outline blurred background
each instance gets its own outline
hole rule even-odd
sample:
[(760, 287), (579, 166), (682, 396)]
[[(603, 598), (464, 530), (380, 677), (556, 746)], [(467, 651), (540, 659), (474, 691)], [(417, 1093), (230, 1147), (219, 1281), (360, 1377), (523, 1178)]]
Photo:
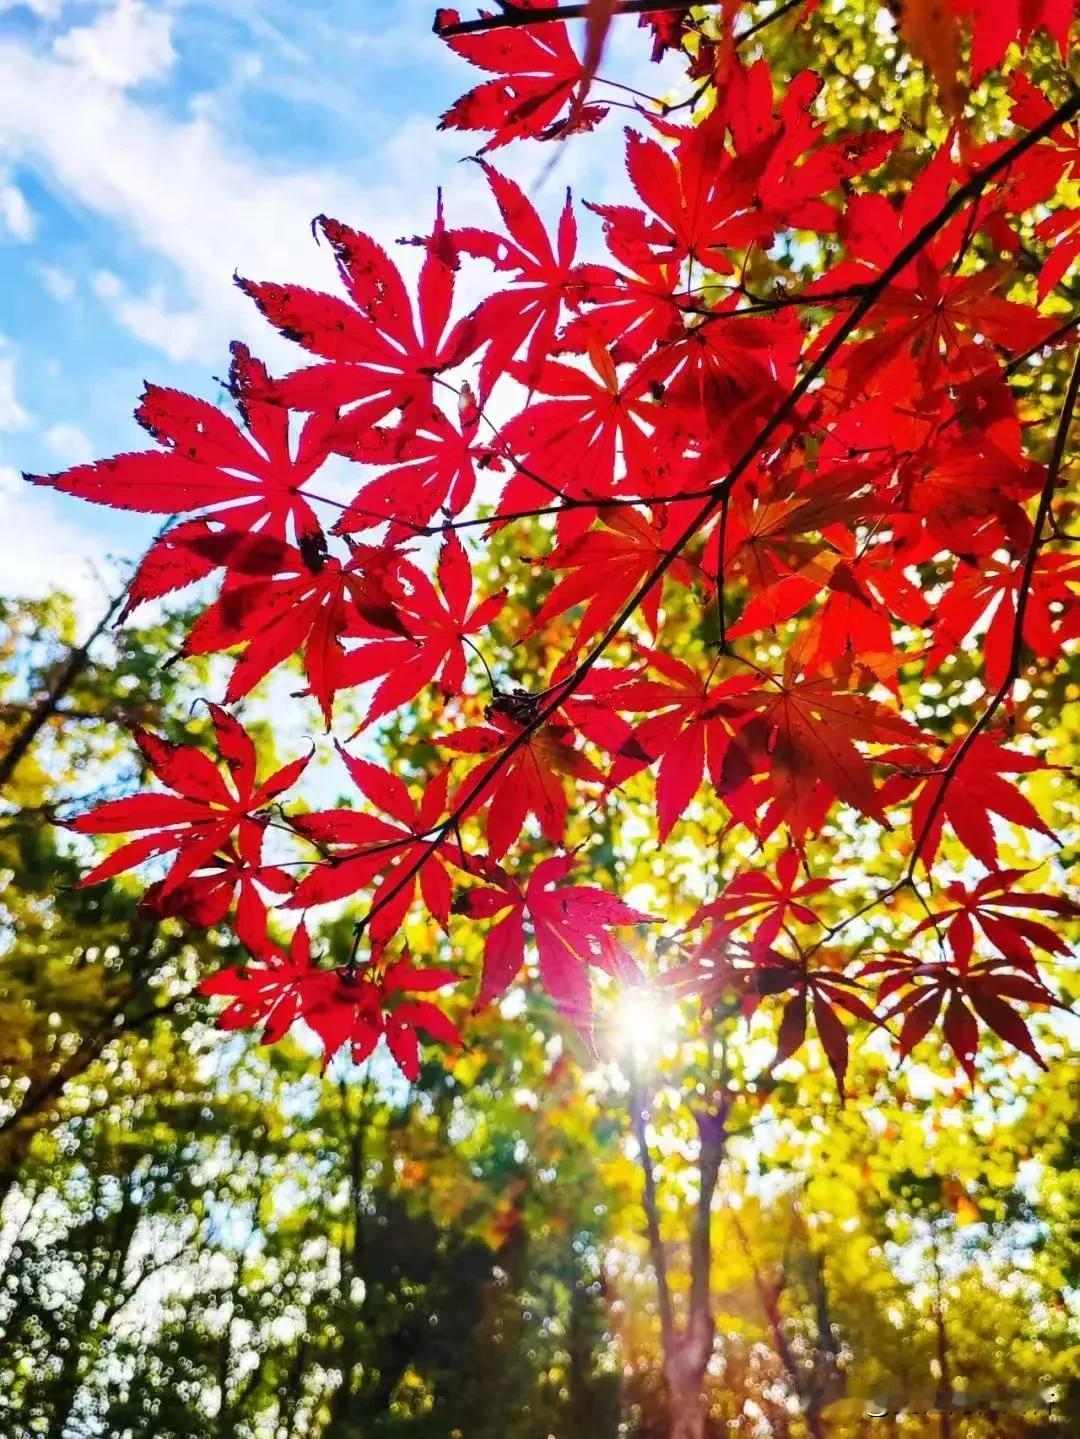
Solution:
[[(711, 1437), (869, 1439), (878, 1435), (1005, 1439), (1076, 1434), (1077, 1135), (1074, 1067), (1055, 1021), (1036, 1025), (1049, 1070), (989, 1048), (976, 1090), (928, 1043), (900, 1076), (884, 1044), (856, 1047), (845, 1105), (817, 1048), (770, 1074), (771, 1032), (748, 1041), (734, 1001), (676, 1006), (657, 996), (600, 997), (600, 1062), (589, 1059), (533, 990), (466, 1022), (470, 1048), (445, 1064), (438, 1054), (410, 1087), (384, 1059), (359, 1069), (339, 1058), (326, 1074), (302, 1033), (271, 1048), (217, 1031), (197, 979), (242, 957), (227, 934), (139, 914), (135, 884), (74, 888), (84, 859), (49, 819), (70, 794), (112, 794), (139, 782), (121, 724), (132, 717), (192, 742), (206, 721), (175, 727), (201, 676), (163, 668), (183, 635), (184, 616), (80, 645), (72, 600), (0, 602), (0, 761), (18, 753), (0, 810), (0, 1432), (15, 1439), (184, 1439), (201, 1435), (248, 1439), (668, 1439), (663, 1335), (650, 1241), (659, 1242), (676, 1322), (686, 1324), (704, 1188), (713, 1195), (707, 1292), (717, 1338), (708, 1370)], [(707, 817), (682, 846), (690, 869), (714, 840)], [(348, 947), (347, 917), (317, 929), (319, 949)], [(447, 956), (473, 973), (483, 936)], [(428, 925), (412, 942), (422, 956), (441, 943)], [(666, 881), (678, 912), (679, 866)]]

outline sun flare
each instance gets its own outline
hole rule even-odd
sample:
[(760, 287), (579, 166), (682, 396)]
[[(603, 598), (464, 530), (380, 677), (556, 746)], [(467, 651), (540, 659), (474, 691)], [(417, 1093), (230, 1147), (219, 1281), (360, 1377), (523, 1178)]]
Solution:
[(631, 987), (622, 991), (614, 1005), (611, 1020), (613, 1047), (618, 1055), (636, 1061), (655, 1058), (671, 1032), (674, 1011), (670, 998), (666, 995), (648, 987)]

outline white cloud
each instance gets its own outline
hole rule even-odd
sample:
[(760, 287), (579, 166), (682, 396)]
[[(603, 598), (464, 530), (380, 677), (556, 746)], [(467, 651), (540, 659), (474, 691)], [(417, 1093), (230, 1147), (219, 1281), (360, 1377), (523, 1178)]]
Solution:
[(69, 465), (87, 463), (95, 459), (95, 450), (90, 440), (81, 429), (70, 423), (60, 422), (53, 425), (46, 430), (43, 437), (45, 444), (60, 460)]
[[(277, 341), (250, 303), (231, 283), (234, 269), (253, 278), (290, 280), (325, 287), (334, 283), (330, 258), (311, 238), (310, 218), (325, 211), (374, 230), (387, 242), (430, 225), (436, 183), (445, 176), (458, 147), (433, 135), (430, 120), (405, 124), (384, 152), (367, 156), (363, 172), (374, 177), (367, 187), (330, 170), (281, 171), (246, 155), (208, 119), (170, 120), (99, 77), (63, 60), (33, 54), (25, 45), (0, 42), (0, 150), (14, 163), (30, 166), (53, 188), (106, 219), (176, 271), (177, 283), (159, 282), (139, 292), (130, 282), (100, 271), (91, 284), (122, 326), (177, 360), (190, 359), (220, 363), (228, 338), (248, 338), (275, 362), (296, 363), (296, 347)], [(484, 190), (475, 166), (456, 170), (455, 209), (465, 215)]]
[(70, 29), (54, 41), (53, 52), (56, 57), (106, 85), (124, 88), (161, 77), (167, 73), (176, 58), (172, 43), (172, 16), (165, 11), (148, 9), (142, 0), (116, 0), (115, 4), (96, 18), (91, 24)]
[(58, 592), (71, 593), (79, 605), (80, 612), (88, 618), (100, 614), (111, 588), (117, 587), (118, 577), (110, 573), (101, 543), (68, 521), (60, 504), (52, 494), (28, 485), (14, 468), (0, 463), (0, 550), (2, 557), (4, 595), (37, 598)]
[(115, 301), (123, 295), (123, 284), (119, 277), (108, 271), (101, 270), (94, 272), (90, 280), (90, 286), (93, 293), (98, 299), (106, 303)]
[(120, 323), (136, 337), (161, 350), (173, 361), (180, 362), (196, 359), (206, 352), (206, 335), (202, 313), (197, 309), (182, 311), (171, 308), (168, 294), (163, 286), (154, 286), (142, 296), (120, 296), (113, 312)]
[(46, 293), (59, 304), (69, 302), (75, 297), (76, 287), (74, 279), (65, 271), (51, 265), (39, 265), (36, 270)]
[(21, 190), (8, 178), (0, 174), (0, 233), (6, 232), (15, 240), (26, 243), (32, 239), (35, 231), (35, 218)]
[[(289, 169), (241, 150), (214, 105), (192, 102), (189, 118), (177, 121), (123, 87), (160, 70), (173, 56), (167, 13), (148, 10), (141, 0), (116, 0), (95, 23), (67, 31), (50, 54), (36, 53), (28, 43), (0, 41), (0, 160), (33, 169), (53, 192), (115, 225), (121, 242), (135, 243), (158, 262), (152, 282), (99, 272), (91, 287), (119, 325), (174, 360), (220, 365), (229, 338), (248, 339), (274, 366), (293, 366), (299, 358), (295, 347), (278, 339), (231, 283), (232, 273), (326, 287), (335, 284), (329, 255), (313, 243), (308, 222), (323, 211), (374, 232), (390, 246), (396, 236), (418, 233), (430, 224), (436, 185), (447, 182), (447, 210), (452, 224), (493, 212), (478, 167), (455, 164), (470, 147), (470, 137), (437, 134), (420, 89), (412, 118), (406, 114), (389, 141), (363, 155), (349, 173), (331, 168)], [(564, 185), (608, 201), (626, 195), (620, 128), (611, 121), (600, 133), (554, 152), (548, 147), (520, 147), (502, 161), (527, 184), (555, 162), (539, 197), (547, 209), (558, 205)], [(488, 280), (483, 266), (465, 271), (461, 302), (473, 304)], [(422, 51), (423, 34), (417, 29), (417, 77), (443, 53)], [(131, 37), (142, 36), (151, 53), (148, 59)], [(409, 249), (401, 259), (407, 269), (419, 258)], [(462, 89), (476, 78), (462, 66)]]
[(16, 395), (16, 373), (15, 360), (5, 337), (0, 334), (0, 431), (21, 430), (29, 424), (29, 416), (20, 404)]

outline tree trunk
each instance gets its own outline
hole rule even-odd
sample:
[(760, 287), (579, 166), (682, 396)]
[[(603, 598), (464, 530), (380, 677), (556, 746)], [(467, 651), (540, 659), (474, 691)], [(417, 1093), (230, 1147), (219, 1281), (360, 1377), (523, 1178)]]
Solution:
[(309, 1347), (306, 1333), (302, 1332), (298, 1337), (296, 1349), (288, 1370), (288, 1375), (278, 1392), (278, 1431), (284, 1439), (295, 1439), (300, 1403), (303, 1393), (303, 1381), (309, 1362)]
[(668, 1399), (669, 1439), (705, 1439), (707, 1415), (704, 1382), (716, 1335), (711, 1305), (711, 1209), (725, 1147), (724, 1112), (699, 1117), (699, 1196), (689, 1240), (690, 1284), (686, 1326), (676, 1326), (660, 1226), (656, 1180), (648, 1144), (646, 1103), (635, 1077), (630, 1088), (630, 1113), (643, 1175), (643, 1201), (651, 1262), (656, 1278)]
[(788, 1376), (792, 1392), (799, 1402), (806, 1419), (810, 1439), (825, 1439), (819, 1410), (800, 1370), (797, 1358), (785, 1334), (780, 1300), (785, 1288), (785, 1277), (782, 1267), (778, 1271), (778, 1279), (770, 1280), (763, 1274), (754, 1257), (748, 1237), (737, 1217), (733, 1214), (732, 1221), (739, 1244), (751, 1268), (754, 1283), (768, 1326), (774, 1350)]
[(102, 1337), (97, 1308), (108, 1296), (112, 1276), (121, 1272), (137, 1222), (137, 1212), (132, 1201), (130, 1189), (125, 1185), (119, 1210), (108, 1219), (98, 1219), (101, 1202), (101, 1171), (95, 1178), (94, 1198), (83, 1238), (86, 1257), (81, 1276), (82, 1286), (65, 1336), (66, 1344), (59, 1373), (50, 1385), (50, 1435), (64, 1439), (75, 1413), (87, 1370), (92, 1367)]
[(705, 1421), (705, 1412), (700, 1392), (697, 1388), (675, 1389), (669, 1380), (669, 1397), (670, 1439), (705, 1439), (706, 1434)]
[(669, 1403), (669, 1439), (706, 1439), (706, 1411), (704, 1380), (714, 1343), (714, 1325), (711, 1314), (699, 1314), (692, 1317), (688, 1328), (677, 1335), (666, 1358), (665, 1366)]
[[(355, 1395), (355, 1372), (361, 1357), (362, 1314), (354, 1305), (353, 1292), (355, 1282), (362, 1277), (364, 1240), (363, 1229), (363, 1189), (366, 1175), (365, 1134), (368, 1119), (366, 1086), (361, 1111), (349, 1131), (348, 1207), (352, 1220), (352, 1238), (343, 1242), (341, 1253), (340, 1311), (341, 1337), (338, 1359), (342, 1379), (330, 1402), (330, 1416), (322, 1439), (353, 1439), (358, 1433), (353, 1412)], [(350, 1094), (343, 1079), (341, 1083), (342, 1103), (347, 1115)]]
[(813, 1439), (823, 1439), (825, 1431), (822, 1412), (825, 1407), (839, 1398), (844, 1391), (844, 1378), (840, 1363), (840, 1356), (832, 1321), (824, 1262), (820, 1254), (814, 1254), (812, 1258), (815, 1289), (815, 1305), (817, 1329), (814, 1372), (807, 1407), (808, 1428)]

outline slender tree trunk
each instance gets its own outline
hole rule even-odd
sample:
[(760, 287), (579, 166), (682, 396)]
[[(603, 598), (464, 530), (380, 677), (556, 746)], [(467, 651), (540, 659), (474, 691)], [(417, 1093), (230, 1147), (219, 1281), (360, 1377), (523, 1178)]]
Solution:
[(25, 723), (0, 758), (0, 787), (9, 783), (17, 766), (27, 754), (44, 726), (58, 711), (60, 704), (88, 662), (91, 647), (106, 629), (123, 603), (127, 593), (127, 586), (112, 599), (106, 611), (84, 643), (71, 649), (66, 659), (59, 668), (46, 692), (31, 710)]
[[(363, 1191), (366, 1173), (365, 1136), (367, 1121), (367, 1091), (365, 1087), (361, 1110), (349, 1131), (348, 1182), (348, 1208), (352, 1222), (351, 1237), (343, 1243), (341, 1253), (340, 1311), (342, 1331), (338, 1362), (343, 1377), (330, 1402), (330, 1416), (322, 1439), (354, 1439), (358, 1432), (354, 1422), (355, 1372), (361, 1358), (362, 1304), (357, 1309), (353, 1297), (354, 1284), (362, 1277), (364, 1246), (363, 1219)], [(341, 1085), (342, 1103), (347, 1112), (350, 1095), (344, 1080)]]
[[(0, 1368), (4, 1367), (15, 1353), (23, 1336), (25, 1327), (34, 1312), (35, 1292), (29, 1279), (30, 1271), (24, 1260), (25, 1250), (20, 1238), (12, 1245), (4, 1275), (10, 1275), (17, 1286), (15, 1301), (5, 1314), (0, 1329)], [(9, 1284), (7, 1292), (12, 1292)]]
[(568, 1285), (570, 1291), (566, 1346), (569, 1359), (567, 1386), (569, 1395), (567, 1407), (570, 1415), (583, 1421), (588, 1414), (589, 1387), (592, 1353), (586, 1327), (589, 1295), (583, 1279), (574, 1245), (575, 1233), (573, 1225), (566, 1226)]
[(660, 1229), (656, 1182), (647, 1137), (647, 1116), (645, 1100), (638, 1082), (635, 1078), (630, 1086), (629, 1101), (632, 1126), (639, 1153), (639, 1161), (643, 1174), (643, 1203), (646, 1220), (646, 1233), (657, 1290), (659, 1315), (665, 1354), (670, 1347), (674, 1334), (673, 1318), (665, 1254)]
[(288, 1371), (288, 1377), (279, 1389), (278, 1421), (279, 1431), (283, 1431), (281, 1439), (295, 1439), (300, 1403), (303, 1392), (303, 1380), (309, 1361), (309, 1348), (306, 1334), (301, 1332), (297, 1340), (296, 1349)]
[(217, 1382), (220, 1399), (216, 1424), (218, 1439), (230, 1439), (234, 1432), (235, 1413), (230, 1386), (233, 1363), (233, 1322), (236, 1306), (236, 1292), (239, 1286), (242, 1258), (238, 1255), (235, 1262), (230, 1312), (222, 1327), (216, 1348), (217, 1372)]
[(668, 1397), (669, 1439), (706, 1439), (705, 1374), (714, 1349), (715, 1329), (711, 1306), (711, 1210), (724, 1149), (723, 1124), (702, 1128), (699, 1161), (699, 1196), (690, 1237), (690, 1286), (686, 1324), (676, 1327), (671, 1299), (666, 1260), (660, 1228), (657, 1190), (647, 1133), (647, 1107), (637, 1079), (632, 1080), (630, 1094), (631, 1119), (643, 1175), (643, 1201), (651, 1263), (656, 1279)]
[(673, 1349), (666, 1355), (665, 1370), (669, 1400), (669, 1439), (706, 1439), (706, 1412), (703, 1393), (704, 1377), (713, 1346), (713, 1328), (711, 1317), (706, 1328), (692, 1322), (676, 1335)]
[[(109, 1301), (119, 1289), (138, 1223), (139, 1211), (129, 1182), (125, 1183), (120, 1207), (108, 1222), (91, 1221), (87, 1235), (87, 1259), (82, 1290), (67, 1337), (68, 1341), (60, 1373), (52, 1389), (56, 1396), (51, 1417), (50, 1438), (65, 1439), (87, 1374), (91, 1369), (107, 1330), (107, 1321), (97, 1311), (103, 1304), (107, 1314), (111, 1307)], [(102, 1201), (97, 1198), (94, 1208)]]
[(817, 1341), (815, 1348), (815, 1367), (807, 1409), (808, 1424), (812, 1435), (821, 1436), (825, 1433), (821, 1411), (826, 1404), (840, 1397), (844, 1387), (838, 1349), (832, 1323), (824, 1262), (820, 1254), (813, 1255)]

